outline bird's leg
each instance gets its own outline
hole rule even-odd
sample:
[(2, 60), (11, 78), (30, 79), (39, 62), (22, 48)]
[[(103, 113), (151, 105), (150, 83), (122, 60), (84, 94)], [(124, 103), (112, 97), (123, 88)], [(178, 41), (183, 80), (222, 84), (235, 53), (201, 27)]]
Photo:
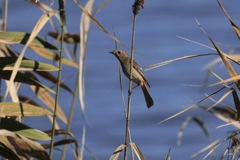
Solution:
[[(133, 87), (131, 91), (140, 85), (141, 84), (137, 84), (137, 85)], [(131, 94), (130, 90), (129, 89), (128, 92), (130, 96)]]
[(139, 86), (141, 84), (138, 84), (132, 88), (132, 90)]

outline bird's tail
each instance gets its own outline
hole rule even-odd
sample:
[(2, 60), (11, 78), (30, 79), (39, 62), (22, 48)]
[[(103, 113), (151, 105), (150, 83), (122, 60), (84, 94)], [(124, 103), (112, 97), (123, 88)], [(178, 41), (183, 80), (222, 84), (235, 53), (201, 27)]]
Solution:
[(141, 86), (145, 99), (148, 109), (149, 108), (152, 106), (153, 106), (154, 103), (152, 98), (147, 88), (146, 83), (142, 83), (144, 84), (141, 84)]

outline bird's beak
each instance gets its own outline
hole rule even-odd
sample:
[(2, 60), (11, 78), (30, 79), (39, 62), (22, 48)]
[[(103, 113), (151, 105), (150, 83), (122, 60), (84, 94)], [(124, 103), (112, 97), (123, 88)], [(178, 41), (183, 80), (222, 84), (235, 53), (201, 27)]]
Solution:
[(115, 52), (111, 51), (109, 53), (113, 54)]

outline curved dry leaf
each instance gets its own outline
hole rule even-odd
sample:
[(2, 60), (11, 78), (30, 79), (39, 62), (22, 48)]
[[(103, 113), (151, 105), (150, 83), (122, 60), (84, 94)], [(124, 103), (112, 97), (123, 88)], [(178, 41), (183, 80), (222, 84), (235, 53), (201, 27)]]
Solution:
[[(90, 19), (88, 15), (85, 15), (87, 14), (83, 12), (81, 16), (80, 27), (80, 37), (81, 41), (80, 46), (79, 63), (79, 94), (80, 106), (83, 114), (84, 112), (85, 114), (85, 110), (84, 93), (84, 76), (83, 78), (84, 72), (85, 57), (86, 51), (88, 34), (90, 27)], [(93, 3), (94, 5), (94, 0), (89, 0), (83, 9), (85, 11), (90, 15), (92, 13)]]
[(48, 110), (44, 108), (38, 106), (34, 106), (29, 104), (24, 103), (6, 102), (0, 102), (0, 117), (7, 116), (41, 116), (52, 115), (52, 113)]
[(233, 92), (232, 93), (235, 106), (235, 107), (237, 111), (238, 119), (240, 119), (240, 101), (237, 93), (236, 90), (232, 88)]
[(218, 3), (220, 7), (224, 13), (227, 17), (231, 24), (238, 38), (240, 39), (240, 31), (238, 27), (231, 18), (228, 14), (224, 7), (223, 6), (220, 2), (221, 1), (217, 0)]
[[(36, 79), (35, 79), (28, 75), (31, 73), (27, 72), (24, 73), (18, 72), (14, 80), (14, 82), (19, 82), (27, 84), (33, 85), (44, 88), (45, 89), (50, 92), (55, 94), (55, 91), (54, 91), (41, 83)], [(12, 71), (0, 71), (0, 78), (7, 80), (9, 80), (12, 73)]]
[(82, 11), (85, 15), (86, 13), (86, 17), (87, 15), (91, 21), (95, 24), (96, 24), (97, 27), (105, 33), (111, 38), (118, 43), (122, 45), (127, 48), (129, 48), (125, 45), (118, 39), (113, 35), (108, 32), (94, 17), (82, 6), (75, 0), (74, 1), (77, 5)]
[(6, 130), (1, 129), (0, 132), (0, 143), (5, 145), (1, 147), (4, 147), (10, 149), (16, 155), (21, 159), (29, 159), (28, 156), (34, 157), (43, 160), (50, 160), (50, 159), (47, 153), (43, 147), (37, 142), (35, 142), (22, 136)]
[[(51, 73), (43, 71), (39, 71), (41, 72), (36, 72), (37, 74), (41, 76), (47, 80), (51, 81), (52, 83), (57, 84), (57, 78), (52, 75)], [(61, 81), (60, 85), (62, 88), (66, 90), (72, 94), (73, 93), (71, 89), (65, 84), (62, 82)]]
[[(37, 88), (39, 87), (33, 86), (31, 85), (30, 87), (37, 96), (50, 110), (54, 111), (54, 109), (55, 99), (47, 92), (43, 89), (41, 88)], [(56, 114), (58, 118), (62, 120), (65, 124), (68, 124), (68, 121), (65, 114), (62, 109), (60, 105), (58, 103), (57, 105), (57, 112)]]
[(0, 156), (7, 159), (12, 160), (23, 160), (23, 157), (19, 157), (21, 156), (19, 155), (16, 153), (15, 153), (4, 144), (0, 142)]
[[(198, 21), (196, 20), (197, 23), (200, 28), (209, 39), (213, 45), (214, 47), (217, 51), (225, 66), (229, 73), (231, 77), (233, 77), (237, 76), (237, 73), (236, 72), (229, 61), (228, 57), (224, 54), (224, 53), (216, 44), (213, 40), (207, 33)], [(235, 81), (236, 86), (240, 89), (240, 81)]]
[(118, 160), (119, 157), (121, 153), (126, 147), (126, 145), (125, 144), (121, 144), (121, 145), (117, 147), (117, 148), (114, 152), (109, 159), (110, 160)]
[(134, 152), (138, 158), (138, 160), (145, 160), (144, 156), (143, 155), (143, 154), (139, 148), (134, 142), (130, 142), (130, 145), (134, 151)]
[(207, 111), (211, 113), (215, 116), (221, 120), (229, 124), (231, 124), (237, 128), (240, 128), (240, 124), (236, 122), (238, 122), (237, 116), (237, 112), (231, 108), (224, 108), (215, 106), (215, 107), (210, 110)]
[[(57, 130), (59, 129), (55, 130), (55, 136), (60, 135), (67, 135), (71, 137), (71, 139), (66, 139), (58, 141), (54, 143), (54, 146), (58, 146), (63, 145), (74, 143), (75, 145), (75, 153), (78, 158), (80, 154), (79, 153), (79, 148), (77, 139), (75, 138), (72, 132), (65, 130)], [(52, 132), (52, 130), (47, 130), (49, 131), (43, 131), (50, 136), (51, 136)], [(50, 144), (44, 144), (44, 146), (43, 144), (44, 148), (49, 148), (50, 146)]]
[(177, 141), (178, 145), (181, 145), (181, 139), (184, 133), (184, 131), (186, 127), (189, 123), (191, 121), (193, 121), (197, 123), (201, 128), (207, 137), (209, 137), (209, 134), (207, 129), (202, 120), (198, 117), (187, 117), (184, 122), (183, 122), (179, 132), (178, 133), (178, 139)]
[[(65, 33), (63, 38), (64, 42), (71, 44), (76, 44), (80, 43), (80, 38), (79, 34), (69, 33)], [(61, 35), (59, 33), (55, 32), (48, 32), (48, 35), (59, 41), (61, 39)]]
[(34, 99), (23, 95), (18, 95), (18, 97), (20, 101), (20, 102), (25, 103), (32, 104), (30, 105), (40, 106), (37, 102), (33, 100)]
[[(75, 153), (77, 157), (79, 156), (78, 149), (79, 151), (78, 143), (76, 139), (62, 139), (64, 140), (60, 140), (53, 143), (53, 144), (54, 147), (58, 146), (62, 146), (67, 144), (71, 144), (74, 143), (75, 145)], [(42, 146), (47, 149), (51, 147), (49, 144), (43, 144)]]

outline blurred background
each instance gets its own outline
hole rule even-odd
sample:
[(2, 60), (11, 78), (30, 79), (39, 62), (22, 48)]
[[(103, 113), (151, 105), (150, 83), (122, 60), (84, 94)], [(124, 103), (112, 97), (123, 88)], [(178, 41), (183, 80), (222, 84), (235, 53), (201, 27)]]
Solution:
[[(202, 87), (207, 74), (206, 65), (218, 57), (214, 56), (207, 56), (175, 62), (168, 65), (145, 72), (151, 86), (150, 92), (154, 100), (154, 105), (151, 109), (147, 109), (141, 89), (134, 89), (132, 97), (131, 124), (132, 139), (139, 147), (147, 159), (152, 160), (162, 159), (171, 147), (171, 159), (190, 159), (192, 155), (216, 139), (223, 139), (228, 135), (227, 131), (234, 129), (230, 126), (217, 129), (216, 127), (225, 123), (210, 114), (198, 109), (194, 109), (161, 124), (156, 125), (161, 121), (167, 118), (204, 98), (206, 94), (210, 94), (221, 87)], [(216, 1), (202, 0), (184, 0), (180, 1), (156, 0), (146, 0), (144, 9), (139, 12), (137, 19), (135, 48), (136, 52), (135, 59), (141, 67), (188, 55), (214, 53), (215, 51), (176, 37), (177, 35), (212, 47), (209, 40), (200, 29), (195, 20), (195, 17), (224, 52), (228, 53), (240, 44), (229, 22)], [(99, 29), (95, 24), (91, 23), (86, 53), (85, 72), (85, 92), (86, 114), (89, 121), (85, 123), (78, 100), (71, 130), (81, 144), (82, 126), (86, 123), (86, 134), (84, 159), (92, 159), (96, 157), (101, 160), (108, 159), (117, 147), (125, 141), (125, 123), (123, 106), (119, 84), (118, 63), (115, 57), (107, 52), (115, 49), (114, 41)], [(115, 33), (118, 39), (122, 41), (126, 46), (131, 47), (131, 38), (133, 17), (131, 7), (134, 1), (128, 1), (112, 0), (94, 16), (111, 34)], [(42, 14), (41, 10), (26, 1), (9, 1), (8, 31), (31, 32), (36, 22)], [(73, 1), (66, 1), (67, 29), (69, 33), (79, 33), (79, 26), (81, 15), (81, 11)], [(183, 136), (181, 146), (177, 145), (177, 136), (183, 121), (189, 116), (197, 116), (202, 119), (209, 131), (211, 138), (207, 138), (200, 127), (196, 123), (192, 122), (188, 125)], [(229, 1), (221, 0), (222, 3), (235, 22), (239, 24), (239, 10), (240, 2), (236, 0)], [(64, 65), (62, 78), (73, 89), (75, 85), (76, 70)], [(47, 118), (41, 121), (41, 125), (38, 125), (39, 118), (27, 118), (26, 122), (29, 126), (43, 130), (52, 129)], [(61, 92), (60, 104), (68, 116), (72, 97), (69, 93)], [(213, 70), (224, 78), (230, 77), (221, 63)], [(38, 36), (45, 39), (47, 32), (52, 30), (48, 23)], [(35, 60), (42, 60), (42, 58), (29, 50), (25, 56)], [(128, 80), (123, 76), (125, 100), (127, 99)], [(67, 158), (73, 159), (74, 155), (70, 144), (67, 153)], [(227, 144), (216, 151), (216, 157), (220, 157), (223, 150), (227, 148)], [(94, 4), (94, 10), (105, 1), (96, 0)], [(208, 83), (220, 81), (212, 75)], [(234, 105), (230, 96), (231, 100), (225, 99), (223, 103)], [(59, 159), (60, 153), (55, 150), (54, 159)], [(51, 0), (39, 0), (43, 3), (50, 4)], [(126, 48), (118, 44), (118, 48), (131, 52)], [(86, 4), (86, 0), (77, 1), (82, 5)], [(58, 9), (58, 3), (56, 0), (53, 8)], [(210, 105), (215, 102), (207, 101), (205, 105)], [(69, 46), (68, 50), (72, 50), (73, 46)], [(42, 125), (42, 121), (46, 121), (46, 125)], [(13, 46), (18, 49), (23, 46)], [(48, 42), (53, 40), (47, 37)], [(203, 158), (200, 155), (197, 159)]]

